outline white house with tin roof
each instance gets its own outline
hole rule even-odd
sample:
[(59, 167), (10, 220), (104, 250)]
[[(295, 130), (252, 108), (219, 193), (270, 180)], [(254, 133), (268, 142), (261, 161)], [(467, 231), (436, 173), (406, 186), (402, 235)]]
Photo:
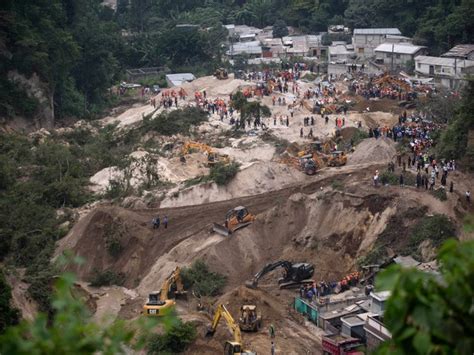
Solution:
[(436, 84), (452, 89), (456, 89), (465, 84), (468, 75), (474, 75), (474, 61), (465, 59), (451, 58), (427, 56), (417, 56), (415, 59), (415, 72), (418, 78), (433, 78)]
[(382, 43), (374, 49), (375, 56), (378, 62), (382, 62), (386, 66), (395, 66), (405, 65), (408, 61), (413, 61), (416, 56), (423, 55), (427, 54), (427, 48), (423, 46), (419, 46), (408, 43)]
[(389, 35), (401, 35), (400, 29), (394, 28), (366, 28), (362, 29), (360, 28), (358, 29), (354, 29), (353, 36), (352, 40), (355, 51), (358, 57), (366, 58), (374, 56), (374, 49), (381, 44), (385, 42), (386, 37)]

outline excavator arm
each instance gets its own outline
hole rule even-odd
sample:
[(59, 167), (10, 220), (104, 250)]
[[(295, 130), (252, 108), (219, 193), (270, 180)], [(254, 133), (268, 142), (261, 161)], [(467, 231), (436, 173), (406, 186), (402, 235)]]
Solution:
[(206, 334), (212, 336), (215, 332), (222, 316), (226, 321), (229, 330), (233, 333), (234, 343), (242, 344), (242, 341), (240, 329), (238, 325), (235, 321), (230, 313), (224, 305), (220, 304), (217, 308), (210, 328)]
[(180, 275), (180, 271), (181, 271), (179, 267), (176, 267), (176, 268), (164, 282), (162, 285), (160, 293), (160, 300), (164, 302), (165, 301), (169, 299), (169, 292), (172, 285), (175, 284), (176, 286), (176, 294), (180, 294), (184, 292), (184, 288), (182, 280)]
[(256, 274), (255, 275), (252, 280), (246, 283), (246, 286), (250, 288), (256, 288), (258, 284), (259, 279), (268, 273), (274, 270), (279, 267), (283, 267), (287, 272), (291, 269), (292, 264), (288, 261), (279, 261), (272, 263), (270, 263), (264, 266), (261, 271), (260, 271)]

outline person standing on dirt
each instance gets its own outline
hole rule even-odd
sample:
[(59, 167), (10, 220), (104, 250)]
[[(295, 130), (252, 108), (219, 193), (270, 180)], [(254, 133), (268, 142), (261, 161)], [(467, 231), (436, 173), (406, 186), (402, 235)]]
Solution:
[(418, 172), (416, 176), (416, 187), (419, 188), (422, 184), (422, 178), (420, 172)]
[(450, 187), (449, 192), (452, 193), (453, 193), (454, 187), (453, 181), (450, 182)]
[(443, 189), (445, 189), (447, 181), (447, 175), (445, 174), (443, 174), (441, 178), (441, 184)]
[(269, 334), (271, 339), (274, 339), (275, 337), (275, 329), (273, 324), (270, 324), (269, 329)]
[(303, 127), (301, 127), (300, 130), (300, 136), (302, 139), (304, 132), (303, 131)]
[(404, 185), (404, 178), (403, 174), (400, 174), (399, 179), (399, 183), (402, 188)]
[(168, 223), (168, 216), (165, 215), (163, 219), (163, 224), (165, 229), (167, 229)]
[(378, 185), (379, 175), (379, 173), (377, 169), (373, 177), (373, 182), (375, 187), (379, 186)]
[(327, 115), (325, 118), (325, 124), (327, 125), (329, 121), (329, 117)]
[(161, 217), (157, 216), (152, 220), (153, 228), (154, 229), (159, 229), (160, 225), (160, 218)]
[(467, 190), (465, 193), (466, 202), (470, 205), (471, 203), (471, 199), (470, 194), (471, 196), (470, 190)]
[(275, 355), (275, 344), (273, 340), (271, 343), (271, 355)]

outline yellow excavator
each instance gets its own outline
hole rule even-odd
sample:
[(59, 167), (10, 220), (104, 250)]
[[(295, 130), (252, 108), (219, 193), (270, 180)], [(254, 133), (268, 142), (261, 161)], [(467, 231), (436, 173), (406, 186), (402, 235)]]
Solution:
[(255, 220), (255, 216), (248, 212), (247, 208), (243, 206), (238, 206), (228, 211), (226, 214), (224, 225), (218, 223), (214, 223), (212, 230), (224, 236), (228, 236), (237, 230), (247, 226), (251, 224)]
[(148, 299), (146, 303), (143, 307), (143, 314), (147, 316), (163, 316), (169, 313), (174, 307), (176, 303), (174, 299), (170, 299), (169, 295), (172, 289), (174, 289), (174, 294), (175, 298), (186, 297), (187, 292), (184, 289), (183, 283), (181, 279), (180, 272), (181, 271), (179, 267), (175, 267), (177, 268), (167, 277), (162, 286), (160, 291), (149, 293)]
[(233, 341), (226, 341), (224, 348), (224, 355), (233, 355), (237, 354), (248, 355), (256, 355), (256, 353), (248, 350), (244, 350), (242, 346), (242, 341), (241, 332), (239, 326), (235, 321), (230, 313), (224, 305), (220, 304), (217, 308), (211, 325), (207, 332), (206, 336), (212, 336), (215, 332), (222, 316), (226, 321), (227, 325), (229, 329), (233, 335)]
[(209, 146), (203, 143), (196, 142), (192, 141), (187, 141), (183, 146), (181, 150), (181, 156), (189, 154), (191, 150), (198, 150), (207, 154), (209, 168), (219, 162), (223, 162), (227, 164), (230, 160), (227, 155), (221, 155), (217, 153)]

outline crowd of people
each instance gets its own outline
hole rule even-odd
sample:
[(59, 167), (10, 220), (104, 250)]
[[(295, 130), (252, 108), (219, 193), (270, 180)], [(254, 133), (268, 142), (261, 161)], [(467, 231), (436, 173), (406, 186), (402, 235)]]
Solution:
[(335, 293), (340, 293), (346, 291), (352, 287), (356, 286), (359, 282), (362, 275), (358, 272), (354, 272), (342, 278), (339, 282), (327, 282), (325, 281), (315, 282), (312, 284), (305, 284), (300, 287), (300, 297), (309, 301), (310, 303), (315, 298), (319, 298)]

